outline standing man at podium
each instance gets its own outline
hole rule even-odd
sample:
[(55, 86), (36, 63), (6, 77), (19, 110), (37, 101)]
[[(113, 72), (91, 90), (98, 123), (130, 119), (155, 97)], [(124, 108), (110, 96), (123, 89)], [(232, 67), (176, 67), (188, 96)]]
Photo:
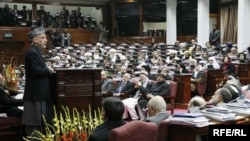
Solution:
[(43, 48), (46, 48), (47, 42), (45, 31), (43, 27), (36, 27), (32, 28), (28, 35), (31, 41), (31, 47), (27, 51), (25, 55), (25, 67), (26, 77), (24, 95), (23, 99), (24, 101), (24, 108), (22, 122), (25, 127), (24, 131), (27, 136), (29, 136), (36, 130), (44, 134), (44, 130), (43, 115), (46, 120), (46, 122), (50, 124), (52, 121), (53, 113), (52, 100), (50, 92), (49, 83), (49, 78), (54, 71), (53, 68), (46, 66), (46, 65), (41, 55)]

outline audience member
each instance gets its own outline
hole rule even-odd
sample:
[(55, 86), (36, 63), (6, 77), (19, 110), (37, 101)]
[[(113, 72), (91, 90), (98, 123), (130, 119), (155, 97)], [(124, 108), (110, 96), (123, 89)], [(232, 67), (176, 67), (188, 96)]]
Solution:
[(117, 87), (115, 91), (113, 91), (113, 96), (119, 96), (123, 95), (121, 96), (129, 95), (133, 95), (133, 91), (134, 85), (130, 80), (131, 79), (131, 75), (129, 73), (125, 73), (122, 78), (122, 82), (121, 80), (117, 85)]
[(71, 37), (70, 32), (69, 34), (65, 28), (63, 33), (61, 33), (61, 46), (63, 47), (67, 47), (71, 46)]
[(38, 26), (41, 27), (39, 26), (44, 27), (48, 27), (48, 15), (46, 11), (45, 10), (44, 5), (41, 5), (39, 10), (37, 12), (37, 17), (39, 18), (38, 21)]
[(226, 56), (221, 60), (223, 61), (220, 68), (222, 69), (220, 70), (226, 71), (224, 70), (229, 70), (229, 73), (234, 76), (236, 76), (235, 71), (235, 67), (231, 60), (232, 59), (228, 56)]
[(94, 132), (88, 139), (88, 141), (108, 141), (109, 132), (113, 129), (123, 125), (125, 124), (125, 122), (122, 118), (122, 117), (124, 110), (124, 106), (122, 102), (122, 101), (117, 98), (113, 97), (109, 97), (104, 100), (103, 105), (104, 114), (103, 114), (105, 122), (97, 127)]
[(158, 51), (153, 51), (152, 56), (153, 57), (148, 59), (150, 59), (150, 63), (153, 64), (158, 64), (160, 58), (159, 53)]
[(60, 28), (56, 28), (55, 32), (54, 30), (53, 33), (51, 35), (52, 43), (53, 47), (56, 47), (61, 46), (62, 38), (61, 29)]
[(230, 50), (230, 53), (229, 51), (228, 55), (232, 60), (237, 60), (239, 55), (239, 54), (236, 47), (232, 47)]
[(209, 56), (208, 62), (205, 66), (204, 69), (220, 69), (220, 65), (219, 64), (214, 56), (210, 57)]
[(121, 55), (117, 54), (116, 49), (111, 48), (108, 52), (107, 56), (110, 62), (112, 62), (112, 64), (114, 64), (118, 61), (116, 60), (120, 60), (120, 56)]
[(101, 79), (103, 83), (102, 84), (101, 89), (101, 93), (104, 94), (112, 94), (113, 90), (113, 81), (110, 76), (110, 73), (107, 71), (102, 71), (101, 74)]
[(5, 81), (6, 81), (3, 75), (1, 73), (0, 76), (0, 113), (6, 113), (8, 117), (12, 116), (16, 116), (21, 117), (23, 112), (23, 110), (17, 107), (19, 106), (23, 106), (23, 100), (21, 99), (16, 99), (12, 97), (11, 96), (8, 90), (6, 89), (5, 88)]
[(205, 81), (205, 74), (200, 65), (197, 64), (195, 67), (194, 71), (192, 72), (191, 81), (191, 95), (192, 97), (196, 95), (197, 95), (197, 87), (196, 89), (197, 83), (204, 83)]
[[(130, 116), (132, 120), (136, 120), (139, 119), (138, 114), (138, 113), (135, 108), (138, 103), (138, 100), (140, 100), (141, 96), (146, 94), (147, 90), (146, 91), (146, 87), (149, 86), (149, 82), (150, 84), (148, 77), (147, 78), (148, 73), (146, 72), (141, 72), (139, 77), (139, 81), (133, 83), (136, 83), (134, 87), (133, 95), (130, 95), (129, 98), (124, 99), (123, 102), (125, 106), (125, 110), (123, 116), (124, 119), (126, 119)], [(142, 118), (144, 117), (139, 117)]]
[(13, 6), (13, 8), (11, 12), (13, 20), (15, 26), (18, 26), (19, 24), (19, 17), (20, 11), (19, 13), (18, 7), (15, 3)]
[(169, 74), (169, 69), (168, 71), (167, 67), (163, 67), (160, 71), (160, 73), (164, 75), (166, 80), (172, 80), (172, 75)]
[(217, 28), (217, 25), (214, 24), (213, 26), (213, 30), (210, 32), (209, 39), (210, 44), (216, 46), (214, 47), (219, 47), (220, 45), (220, 32)]
[(155, 76), (155, 74), (151, 74), (151, 69), (150, 65), (146, 64), (147, 65), (142, 65), (141, 67), (141, 71), (144, 71), (148, 73), (148, 77), (150, 80), (154, 80)]
[(146, 108), (146, 107), (148, 100), (149, 100), (153, 97), (157, 95), (164, 96), (170, 95), (170, 88), (169, 84), (165, 82), (165, 76), (162, 74), (158, 74), (157, 77), (157, 79), (155, 83), (151, 83), (150, 86), (147, 87), (147, 91), (146, 95), (142, 95), (142, 98), (144, 98), (140, 100), (138, 104), (139, 104), (139, 105), (142, 109)]
[(195, 96), (192, 98), (191, 99), (188, 104), (187, 108), (187, 112), (190, 113), (200, 112), (200, 107), (206, 105), (206, 102), (204, 98), (200, 96)]
[(167, 105), (165, 101), (162, 96), (154, 96), (154, 97), (150, 99), (147, 105), (148, 113), (148, 117), (143, 121), (152, 122), (153, 122), (157, 124), (158, 126), (160, 123), (160, 122), (168, 118), (169, 116), (166, 111)]
[(227, 103), (233, 100), (232, 97), (231, 93), (230, 93), (229, 89), (225, 88), (218, 88), (214, 93), (214, 94), (211, 98), (211, 99), (206, 102), (205, 99), (199, 96), (196, 96), (191, 99), (188, 104), (188, 112), (192, 113), (193, 112), (200, 112), (200, 110), (202, 110), (208, 107), (218, 106), (221, 107), (225, 107), (225, 103)]
[(248, 63), (248, 61), (246, 57), (246, 54), (243, 53), (239, 53), (238, 58), (238, 63)]
[(25, 66), (21, 64), (20, 66), (19, 64), (19, 74), (18, 78), (19, 80), (19, 84), (20, 86), (24, 86), (25, 84), (25, 78), (26, 80), (25, 71)]
[(183, 63), (177, 65), (177, 69), (175, 71), (176, 74), (184, 74), (182, 73), (186, 74), (184, 73), (190, 73), (185, 64)]
[(230, 73), (230, 70), (226, 70), (224, 71), (223, 72), (223, 80), (219, 83), (217, 87), (221, 88), (221, 86), (222, 88), (225, 84), (230, 83), (234, 84), (240, 88), (241, 86), (240, 81), (236, 78), (238, 77), (236, 77)]

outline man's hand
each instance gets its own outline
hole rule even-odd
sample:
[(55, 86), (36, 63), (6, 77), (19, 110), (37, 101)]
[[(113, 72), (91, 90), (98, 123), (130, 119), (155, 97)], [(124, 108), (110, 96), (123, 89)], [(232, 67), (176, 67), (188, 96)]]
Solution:
[(147, 98), (150, 99), (155, 96), (151, 94), (147, 94)]
[(55, 73), (54, 69), (50, 66), (48, 66), (48, 68), (51, 74)]

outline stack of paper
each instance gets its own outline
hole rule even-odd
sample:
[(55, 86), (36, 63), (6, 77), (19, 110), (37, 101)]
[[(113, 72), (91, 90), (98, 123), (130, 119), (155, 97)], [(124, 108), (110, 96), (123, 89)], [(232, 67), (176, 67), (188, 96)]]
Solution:
[(204, 110), (201, 110), (201, 113), (208, 118), (213, 119), (211, 120), (222, 121), (226, 121), (235, 120), (236, 114), (231, 112), (232, 111), (227, 110), (229, 111), (225, 110), (211, 109), (208, 108)]
[(209, 123), (209, 119), (199, 113), (184, 113), (180, 114), (174, 114), (174, 115), (169, 117), (169, 122), (181, 124), (191, 125), (192, 126), (199, 127), (203, 127), (208, 125)]
[(228, 110), (229, 108), (232, 112), (242, 116), (250, 116), (250, 105), (248, 101), (245, 101), (243, 102), (228, 103), (226, 104), (228, 108)]

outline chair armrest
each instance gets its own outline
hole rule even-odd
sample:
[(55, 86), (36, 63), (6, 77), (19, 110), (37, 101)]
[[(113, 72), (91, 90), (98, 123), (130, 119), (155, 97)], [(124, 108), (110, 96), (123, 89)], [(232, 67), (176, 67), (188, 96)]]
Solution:
[(175, 98), (175, 96), (170, 95), (168, 96), (161, 96), (165, 99), (168, 99)]
[(121, 93), (123, 94), (120, 94), (120, 98), (123, 99), (125, 99), (129, 97), (129, 95), (125, 93)]
[(113, 93), (111, 92), (107, 92), (103, 93), (102, 91), (102, 96), (104, 97), (108, 97), (113, 96)]

